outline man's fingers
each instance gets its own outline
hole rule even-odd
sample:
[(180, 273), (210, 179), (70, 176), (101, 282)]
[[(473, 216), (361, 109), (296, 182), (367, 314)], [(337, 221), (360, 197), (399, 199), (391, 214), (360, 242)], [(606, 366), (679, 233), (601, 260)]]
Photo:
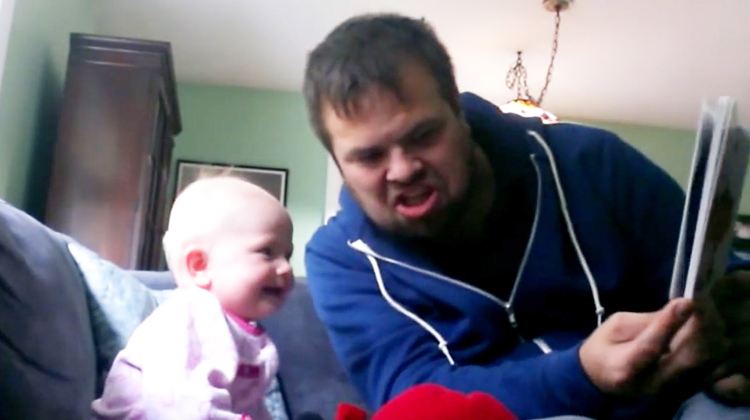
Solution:
[[(668, 358), (669, 344), (677, 332), (685, 323), (692, 311), (692, 301), (685, 299), (676, 299), (667, 304), (664, 308), (657, 312), (643, 331), (630, 344), (628, 359), (631, 360), (631, 367), (636, 376), (641, 378), (636, 380), (643, 383), (644, 391), (648, 393), (654, 392), (671, 379), (675, 369), (671, 367)], [(650, 366), (656, 367), (654, 371)]]
[(659, 388), (684, 374), (694, 371), (696, 367), (700, 366), (702, 361), (701, 359), (703, 356), (696, 350), (695, 346), (687, 345), (683, 345), (667, 354), (661, 358), (653, 380)]
[[(626, 395), (631, 391), (640, 394), (658, 391), (658, 387), (651, 387), (653, 375), (668, 352), (670, 342), (676, 333), (685, 323), (692, 313), (693, 307), (692, 301), (688, 299), (674, 299), (657, 312), (644, 314), (632, 313), (615, 313), (583, 343), (580, 350), (580, 358), (585, 372), (597, 386), (605, 392), (609, 392)], [(658, 379), (657, 383), (664, 382)]]
[(669, 352), (674, 352), (688, 344), (692, 340), (694, 339), (700, 328), (698, 320), (695, 316), (691, 316), (677, 331), (673, 336), (669, 343)]
[(634, 313), (620, 312), (613, 315), (608, 321), (611, 325), (609, 338), (612, 343), (623, 343), (632, 341), (641, 333), (645, 330), (648, 325), (654, 320), (658, 313)]
[(692, 312), (693, 308), (692, 302), (687, 299), (674, 299), (654, 315), (655, 316), (648, 325), (634, 341), (634, 351), (649, 355), (655, 356), (665, 351), (668, 347), (670, 342), (674, 336), (686, 322), (689, 318)]
[(713, 361), (718, 362), (724, 359), (728, 348), (728, 343), (723, 334), (723, 326), (719, 323), (713, 322), (709, 314), (694, 312), (686, 322), (680, 326), (669, 342), (669, 348), (667, 353), (661, 356), (653, 378), (653, 385), (657, 388), (679, 380), (679, 387), (688, 388), (693, 386), (697, 389), (714, 382), (706, 382), (706, 379), (711, 377), (710, 370), (717, 370), (717, 365)]

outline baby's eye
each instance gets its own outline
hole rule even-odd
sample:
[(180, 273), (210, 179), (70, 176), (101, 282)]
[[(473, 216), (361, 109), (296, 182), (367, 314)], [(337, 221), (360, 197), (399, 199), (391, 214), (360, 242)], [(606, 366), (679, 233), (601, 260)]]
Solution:
[(269, 247), (265, 247), (260, 250), (260, 252), (261, 254), (268, 258), (270, 258), (273, 256), (273, 252), (271, 248)]

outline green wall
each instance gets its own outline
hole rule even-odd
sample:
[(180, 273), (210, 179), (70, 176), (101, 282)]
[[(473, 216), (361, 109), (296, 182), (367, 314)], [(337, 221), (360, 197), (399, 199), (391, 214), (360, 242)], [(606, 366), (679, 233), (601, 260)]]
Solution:
[[(689, 180), (689, 173), (695, 144), (696, 130), (684, 130), (616, 123), (587, 121), (581, 123), (607, 129), (615, 133), (642, 152), (665, 170), (686, 190)], [(750, 214), (750, 170), (746, 175), (739, 212), (743, 214)]]
[(325, 192), (326, 156), (323, 148), (317, 141), (308, 124), (302, 96), (298, 93), (238, 88), (202, 86), (187, 84), (179, 84), (178, 91), (184, 129), (177, 138), (174, 153), (174, 161), (181, 159), (240, 165), (246, 165), (288, 169), (287, 204), (295, 225), (294, 236), (295, 251), (292, 261), (296, 276), (305, 276), (303, 257), (305, 244), (323, 220)]
[(695, 138), (695, 131), (671, 129), (615, 123), (595, 122), (591, 122), (587, 124), (597, 126), (612, 131), (645, 154), (670, 174), (684, 189), (687, 185)]
[(25, 209), (34, 216), (40, 217), (43, 213), (55, 139), (58, 112), (67, 61), (70, 32), (94, 32), (93, 0), (17, 0), (15, 4), (0, 95), (0, 196), (12, 203)]

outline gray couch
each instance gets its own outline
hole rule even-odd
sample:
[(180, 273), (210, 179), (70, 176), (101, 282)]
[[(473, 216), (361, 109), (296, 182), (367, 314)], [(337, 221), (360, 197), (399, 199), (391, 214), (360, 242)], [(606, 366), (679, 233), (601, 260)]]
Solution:
[[(97, 357), (91, 314), (91, 292), (67, 246), (67, 238), (48, 229), (26, 214), (0, 200), (0, 419), (85, 419), (89, 417), (90, 402), (96, 397), (96, 375), (106, 368)], [(326, 419), (332, 419), (338, 402), (363, 404), (337, 363), (326, 334), (314, 311), (306, 283), (298, 282), (286, 305), (263, 323), (279, 349), (281, 365), (278, 379), (289, 419), (295, 419), (303, 412), (316, 412)], [(172, 288), (174, 284), (169, 273), (143, 272), (129, 272), (148, 288), (160, 290)]]

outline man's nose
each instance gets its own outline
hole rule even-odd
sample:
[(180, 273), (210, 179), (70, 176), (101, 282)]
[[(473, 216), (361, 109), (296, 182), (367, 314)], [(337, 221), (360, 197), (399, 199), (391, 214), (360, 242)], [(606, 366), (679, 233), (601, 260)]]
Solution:
[(404, 150), (400, 148), (396, 148), (391, 153), (389, 157), (388, 168), (386, 176), (386, 179), (391, 182), (403, 183), (408, 184), (419, 174), (423, 167), (422, 163), (416, 156), (404, 152)]

